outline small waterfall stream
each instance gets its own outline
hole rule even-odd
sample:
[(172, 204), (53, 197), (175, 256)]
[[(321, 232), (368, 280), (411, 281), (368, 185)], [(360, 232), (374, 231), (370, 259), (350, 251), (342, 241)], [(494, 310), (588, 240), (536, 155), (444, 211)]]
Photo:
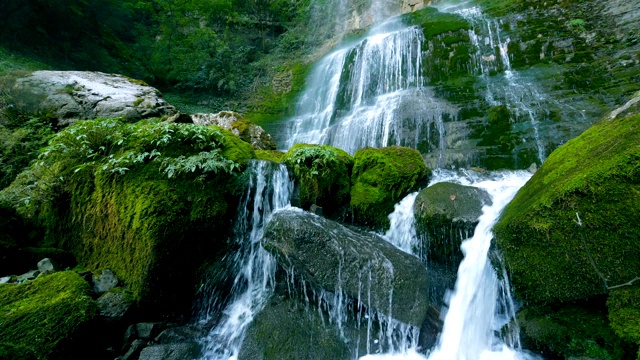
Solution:
[[(231, 293), (230, 301), (223, 313), (223, 317), (203, 341), (205, 351), (202, 359), (211, 360), (221, 360), (236, 359), (242, 343), (245, 331), (257, 313), (263, 308), (272, 292), (275, 282), (276, 261), (262, 246), (263, 231), (273, 211), (287, 207), (290, 203), (292, 184), (285, 166), (266, 161), (255, 160), (248, 165), (249, 180), (239, 205), (235, 231), (236, 241), (240, 247), (233, 260), (236, 275)], [(206, 319), (208, 314), (201, 314), (201, 318)]]

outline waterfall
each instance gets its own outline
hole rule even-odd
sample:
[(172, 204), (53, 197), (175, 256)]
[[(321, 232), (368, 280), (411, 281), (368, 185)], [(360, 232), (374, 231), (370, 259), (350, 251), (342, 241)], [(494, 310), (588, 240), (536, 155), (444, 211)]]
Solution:
[(307, 87), (297, 103), (296, 114), (290, 121), (289, 147), (296, 143), (320, 143), (339, 147), (352, 154), (361, 147), (379, 147), (398, 145), (416, 148), (423, 146), (427, 152), (444, 152), (444, 121), (457, 117), (457, 109), (446, 101), (435, 97), (432, 90), (424, 85), (422, 55), (425, 35), (419, 27), (406, 27), (399, 19), (394, 18), (372, 29), (364, 39), (336, 50), (322, 59), (316, 66), (307, 80)]
[[(534, 358), (521, 350), (517, 326), (500, 339), (494, 335), (515, 318), (515, 307), (512, 297), (505, 268), (499, 278), (489, 260), (489, 250), (493, 236), (491, 230), (502, 210), (529, 178), (530, 174), (525, 171), (497, 173), (482, 176), (468, 171), (457, 172), (444, 170), (437, 170), (430, 185), (444, 181), (453, 182), (486, 190), (492, 198), (493, 205), (484, 208), (473, 236), (462, 243), (462, 250), (465, 256), (459, 267), (455, 288), (447, 297), (448, 308), (445, 316), (443, 330), (436, 345), (429, 353), (428, 360), (518, 359)], [(411, 230), (413, 213), (411, 206), (415, 200), (416, 192), (402, 200), (390, 216), (391, 227), (385, 237), (401, 249), (416, 249), (415, 230)], [(365, 356), (360, 359), (426, 359), (410, 347), (409, 351), (399, 354), (373, 355)], [(406, 241), (412, 234), (414, 239)]]
[[(236, 359), (242, 343), (246, 329), (256, 315), (265, 305), (273, 290), (275, 279), (276, 260), (262, 247), (263, 231), (273, 211), (289, 206), (292, 185), (285, 166), (265, 161), (254, 160), (250, 162), (248, 170), (249, 180), (238, 208), (235, 230), (235, 239), (240, 249), (233, 260), (233, 266), (236, 273), (229, 303), (223, 312), (223, 317), (204, 340), (204, 360), (221, 360)], [(204, 323), (210, 314), (201, 314)]]

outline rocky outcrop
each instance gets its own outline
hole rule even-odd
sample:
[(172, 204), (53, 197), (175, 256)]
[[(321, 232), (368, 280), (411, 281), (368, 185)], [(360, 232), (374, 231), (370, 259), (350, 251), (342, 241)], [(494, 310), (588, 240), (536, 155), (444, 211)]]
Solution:
[(276, 143), (269, 134), (265, 132), (263, 128), (246, 120), (238, 113), (230, 111), (224, 111), (217, 113), (199, 113), (191, 115), (191, 119), (195, 125), (218, 126), (230, 131), (235, 135), (239, 137), (243, 140), (251, 144), (257, 150), (276, 150)]
[(128, 121), (135, 121), (143, 118), (158, 117), (175, 114), (176, 109), (165, 101), (159, 91), (143, 82), (120, 75), (97, 72), (67, 71), (37, 71), (15, 79), (12, 86), (8, 88), (9, 96), (16, 110), (36, 115), (44, 115), (55, 118), (61, 126), (69, 125), (78, 120), (100, 118), (111, 118), (122, 117)]
[(434, 261), (455, 267), (463, 257), (460, 248), (461, 242), (472, 236), (484, 205), (491, 205), (491, 198), (487, 192), (478, 188), (452, 183), (441, 182), (423, 189), (416, 198), (414, 205), (414, 210), (417, 234), (421, 237), (423, 249), (422, 253), (429, 262)]
[(264, 239), (266, 249), (276, 256), (280, 265), (316, 288), (331, 292), (341, 292), (353, 299), (364, 299), (363, 289), (370, 289), (367, 301), (363, 305), (404, 323), (419, 327), (425, 322), (429, 303), (425, 296), (429, 289), (429, 279), (425, 268), (417, 258), (401, 251), (377, 235), (346, 227), (336, 222), (299, 210), (283, 210), (274, 214), (265, 231)]

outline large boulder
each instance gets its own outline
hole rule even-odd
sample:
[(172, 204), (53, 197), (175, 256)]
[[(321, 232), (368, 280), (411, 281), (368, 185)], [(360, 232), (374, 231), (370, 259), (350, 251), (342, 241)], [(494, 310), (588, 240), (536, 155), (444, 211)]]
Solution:
[(192, 122), (197, 125), (218, 126), (230, 131), (234, 134), (250, 144), (257, 150), (276, 150), (276, 144), (272, 137), (262, 127), (244, 119), (241, 114), (230, 111), (222, 111), (218, 113), (199, 113), (191, 115)]
[(266, 249), (276, 256), (280, 265), (314, 287), (331, 292), (341, 292), (354, 299), (368, 299), (363, 305), (404, 323), (420, 327), (427, 317), (429, 281), (426, 269), (417, 258), (401, 251), (377, 235), (355, 229), (348, 228), (336, 222), (299, 210), (283, 210), (274, 214), (265, 231), (264, 240)]
[[(97, 306), (90, 296), (90, 287), (88, 283), (73, 271), (66, 271), (40, 277), (33, 281), (18, 285), (12, 284), (0, 284), (0, 338), (2, 342), (12, 344), (15, 358), (19, 359), (18, 355), (23, 356), (21, 348), (43, 359), (67, 358), (64, 354), (73, 339), (79, 337), (97, 313)], [(83, 353), (74, 347), (74, 353)]]
[(462, 241), (472, 236), (484, 205), (491, 205), (491, 198), (487, 192), (478, 188), (453, 183), (443, 182), (435, 184), (420, 191), (415, 200), (413, 209), (415, 216), (416, 230), (418, 235), (422, 240), (422, 253), (429, 262), (434, 261), (447, 265), (454, 265), (457, 269), (457, 265), (463, 257), (460, 247)]
[(275, 296), (256, 317), (247, 330), (238, 359), (243, 360), (304, 360), (327, 359), (344, 360), (352, 358), (348, 346), (340, 337), (336, 324), (328, 321), (315, 309), (311, 309), (293, 299), (280, 300)]
[(394, 205), (408, 194), (417, 190), (426, 183), (429, 172), (420, 154), (417, 150), (396, 146), (381, 148), (364, 148), (357, 151), (354, 156), (355, 161), (351, 180), (352, 184), (350, 202), (355, 222), (379, 230), (389, 228), (389, 220), (387, 216), (394, 210)]
[(6, 80), (4, 86), (8, 94), (9, 104), (12, 110), (24, 113), (43, 115), (57, 119), (59, 125), (68, 125), (73, 123), (77, 120), (101, 118), (109, 118), (122, 117), (129, 121), (134, 121), (145, 118), (166, 116), (175, 113), (176, 109), (165, 101), (159, 91), (143, 82), (120, 75), (97, 72), (67, 71), (37, 71), (30, 73), (13, 75), (11, 81)]
[(353, 158), (343, 150), (326, 145), (296, 144), (285, 154), (282, 161), (290, 170), (296, 180), (295, 200), (296, 205), (306, 210), (315, 204), (323, 209), (323, 213), (329, 216), (336, 215), (342, 215), (346, 212), (349, 198), (351, 170), (353, 166)]
[(640, 206), (640, 115), (602, 120), (581, 135), (555, 150), (504, 210), (494, 230), (498, 246), (510, 271), (516, 295), (527, 304), (557, 303), (591, 298), (608, 292), (607, 287), (629, 282), (640, 274), (640, 248), (638, 244), (640, 231), (637, 220)]
[[(128, 124), (113, 120), (82, 121), (55, 135), (40, 161), (27, 170), (0, 196), (14, 203), (21, 214), (34, 219), (45, 228), (44, 242), (69, 250), (77, 259), (79, 264), (90, 270), (109, 268), (134, 297), (143, 312), (153, 312), (157, 315), (189, 313), (195, 287), (195, 273), (202, 262), (223, 256), (228, 249), (226, 235), (234, 215), (237, 199), (235, 192), (237, 175), (255, 155), (251, 146), (225, 130), (214, 127), (202, 127), (191, 124), (162, 124), (155, 120)], [(85, 143), (74, 140), (85, 135), (92, 141)], [(31, 198), (28, 205), (18, 199)]]

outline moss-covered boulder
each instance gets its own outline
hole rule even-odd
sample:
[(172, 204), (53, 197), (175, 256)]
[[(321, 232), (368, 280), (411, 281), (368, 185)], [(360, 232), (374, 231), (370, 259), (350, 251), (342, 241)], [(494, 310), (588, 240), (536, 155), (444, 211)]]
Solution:
[(546, 358), (576, 358), (624, 360), (632, 358), (635, 354), (635, 349), (629, 348), (622, 339), (618, 337), (608, 325), (606, 309), (597, 304), (583, 304), (564, 307), (557, 309), (546, 307), (527, 309), (519, 313), (518, 319), (521, 329), (521, 335), (523, 339), (523, 346), (528, 349), (540, 352)]
[(306, 281), (314, 288), (332, 292), (342, 291), (345, 295), (353, 299), (361, 299), (363, 289), (368, 289), (368, 300), (363, 305), (407, 324), (420, 327), (426, 319), (429, 303), (426, 295), (429, 290), (429, 281), (426, 269), (418, 259), (400, 250), (375, 234), (345, 227), (338, 223), (301, 210), (284, 210), (275, 213), (266, 228), (264, 236), (265, 248), (276, 257), (280, 266), (295, 274), (296, 278)]
[(422, 240), (423, 251), (420, 252), (430, 261), (434, 261), (447, 265), (454, 265), (457, 269), (457, 265), (463, 257), (460, 247), (462, 241), (472, 236), (484, 205), (491, 205), (491, 198), (487, 192), (478, 188), (452, 183), (442, 182), (423, 189), (417, 196), (413, 207), (415, 216), (416, 231)]
[(620, 288), (613, 290), (608, 298), (607, 305), (609, 312), (609, 317), (610, 325), (617, 335), (627, 341), (640, 345), (640, 287), (638, 286)]
[(424, 163), (421, 155), (417, 150), (396, 146), (381, 148), (364, 148), (357, 151), (354, 156), (355, 161), (351, 179), (352, 185), (350, 203), (355, 222), (379, 230), (388, 228), (389, 224), (388, 216), (393, 210), (396, 203), (410, 193), (417, 190), (427, 182), (427, 177), (430, 172)]
[[(542, 166), (505, 209), (494, 229), (498, 246), (503, 252), (517, 296), (528, 304), (563, 302), (589, 298), (607, 292), (606, 287), (629, 282), (640, 274), (640, 247), (638, 241), (640, 234), (637, 217), (640, 212), (640, 115), (610, 120), (604, 119), (576, 138), (554, 151)], [(605, 284), (598, 272), (607, 280)]]
[(326, 319), (317, 310), (309, 308), (294, 299), (281, 299), (274, 297), (270, 302), (256, 317), (247, 330), (238, 359), (243, 360), (306, 360), (325, 359), (346, 360), (352, 358), (347, 344), (340, 338), (337, 326)]
[[(29, 359), (29, 352), (41, 359), (59, 359), (68, 358), (65, 353), (72, 342), (97, 314), (97, 307), (94, 300), (90, 296), (90, 287), (88, 283), (73, 271), (65, 271), (46, 276), (42, 276), (33, 281), (18, 285), (10, 284), (0, 285), (0, 339), (11, 346), (0, 345), (0, 351), (13, 351), (15, 355), (22, 356)], [(26, 349), (26, 353), (19, 349)]]
[(296, 179), (296, 185), (298, 205), (303, 209), (307, 209), (314, 204), (323, 208), (323, 213), (329, 216), (341, 216), (349, 201), (350, 182), (351, 170), (353, 166), (353, 158), (343, 150), (326, 145), (295, 144), (285, 155), (283, 162), (289, 169)]
[[(237, 199), (234, 193), (236, 178), (249, 159), (255, 157), (251, 146), (230, 133), (214, 127), (204, 127), (191, 124), (164, 124), (154, 121), (126, 124), (113, 120), (97, 120), (78, 123), (57, 134), (45, 150), (39, 161), (26, 171), (0, 196), (13, 202), (21, 213), (36, 220), (47, 232), (42, 243), (68, 249), (86, 269), (96, 270), (110, 268), (132, 293), (144, 310), (166, 313), (189, 312), (193, 293), (196, 269), (205, 259), (224, 255), (226, 248), (226, 233), (230, 226)], [(19, 200), (29, 198), (28, 204)]]

